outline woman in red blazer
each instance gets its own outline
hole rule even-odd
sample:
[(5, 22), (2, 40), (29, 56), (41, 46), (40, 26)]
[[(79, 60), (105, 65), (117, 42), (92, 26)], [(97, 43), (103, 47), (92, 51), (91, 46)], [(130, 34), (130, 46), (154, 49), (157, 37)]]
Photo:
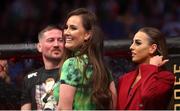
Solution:
[(126, 110), (132, 110), (159, 109), (166, 109), (170, 100), (172, 92), (175, 79), (174, 75), (170, 72), (165, 70), (164, 65), (168, 61), (167, 56), (166, 44), (165, 39), (162, 33), (158, 30), (154, 28), (148, 27), (144, 27), (146, 28), (141, 28), (135, 35), (131, 44), (130, 48), (132, 55), (132, 61), (138, 64), (138, 68), (135, 70), (124, 75), (119, 78), (118, 89), (118, 98), (117, 109)]

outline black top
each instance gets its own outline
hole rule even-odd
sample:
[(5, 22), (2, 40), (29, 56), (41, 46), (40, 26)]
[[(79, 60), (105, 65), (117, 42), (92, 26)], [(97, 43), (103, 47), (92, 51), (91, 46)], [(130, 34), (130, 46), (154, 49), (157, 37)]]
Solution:
[(46, 93), (45, 88), (45, 83), (48, 78), (53, 78), (56, 83), (58, 79), (59, 81), (59, 68), (50, 70), (45, 70), (45, 68), (43, 67), (41, 68), (36, 70), (32, 72), (26, 76), (25, 76), (22, 89), (21, 101), (21, 105), (28, 103), (31, 103), (32, 110), (41, 109), (43, 109), (42, 104), (43, 104), (41, 100), (42, 96)]

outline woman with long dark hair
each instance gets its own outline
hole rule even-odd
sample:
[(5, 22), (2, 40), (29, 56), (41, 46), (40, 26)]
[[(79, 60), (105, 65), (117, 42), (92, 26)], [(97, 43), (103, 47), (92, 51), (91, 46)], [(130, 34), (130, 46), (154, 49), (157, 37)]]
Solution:
[(59, 101), (58, 108), (59, 110), (64, 109), (86, 110), (97, 109), (111, 109), (115, 108), (116, 104), (116, 91), (114, 82), (111, 75), (107, 69), (104, 64), (103, 55), (103, 35), (101, 29), (99, 28), (95, 14), (84, 8), (79, 8), (69, 13), (65, 22), (64, 36), (65, 40), (65, 52), (63, 57), (61, 70), (60, 75), (61, 73), (60, 80), (61, 84), (60, 85)]

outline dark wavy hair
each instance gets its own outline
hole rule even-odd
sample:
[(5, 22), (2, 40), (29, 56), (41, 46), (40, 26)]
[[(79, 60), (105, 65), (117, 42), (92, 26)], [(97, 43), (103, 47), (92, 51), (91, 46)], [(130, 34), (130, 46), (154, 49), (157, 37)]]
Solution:
[[(67, 16), (65, 23), (66, 25), (67, 20), (72, 16), (77, 15), (75, 16), (80, 16), (82, 19), (82, 23), (84, 28), (87, 32), (90, 31), (91, 33), (90, 39), (84, 42), (78, 50), (80, 51), (80, 55), (83, 54), (87, 54), (88, 56), (89, 62), (93, 67), (93, 74), (91, 84), (92, 82), (92, 93), (91, 100), (96, 104), (96, 108), (99, 109), (111, 109), (112, 107), (112, 97), (111, 92), (109, 88), (110, 82), (111, 82), (110, 77), (109, 71), (107, 69), (104, 64), (103, 55), (103, 45), (104, 37), (102, 32), (99, 26), (98, 25), (96, 15), (90, 11), (84, 8), (80, 8), (70, 12)], [(65, 50), (65, 51), (62, 62), (61, 61), (61, 66), (66, 59), (70, 57), (72, 52), (70, 50), (66, 49)], [(85, 73), (86, 67), (84, 71), (84, 75), (85, 77)]]

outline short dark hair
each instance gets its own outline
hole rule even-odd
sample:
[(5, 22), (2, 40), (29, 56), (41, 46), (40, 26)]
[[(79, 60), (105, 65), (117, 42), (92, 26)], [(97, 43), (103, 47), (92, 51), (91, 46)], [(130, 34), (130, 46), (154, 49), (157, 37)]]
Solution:
[(39, 40), (43, 38), (43, 34), (48, 31), (54, 29), (62, 30), (63, 32), (63, 29), (58, 25), (48, 25), (48, 26), (41, 30), (38, 35), (38, 40), (41, 41)]

